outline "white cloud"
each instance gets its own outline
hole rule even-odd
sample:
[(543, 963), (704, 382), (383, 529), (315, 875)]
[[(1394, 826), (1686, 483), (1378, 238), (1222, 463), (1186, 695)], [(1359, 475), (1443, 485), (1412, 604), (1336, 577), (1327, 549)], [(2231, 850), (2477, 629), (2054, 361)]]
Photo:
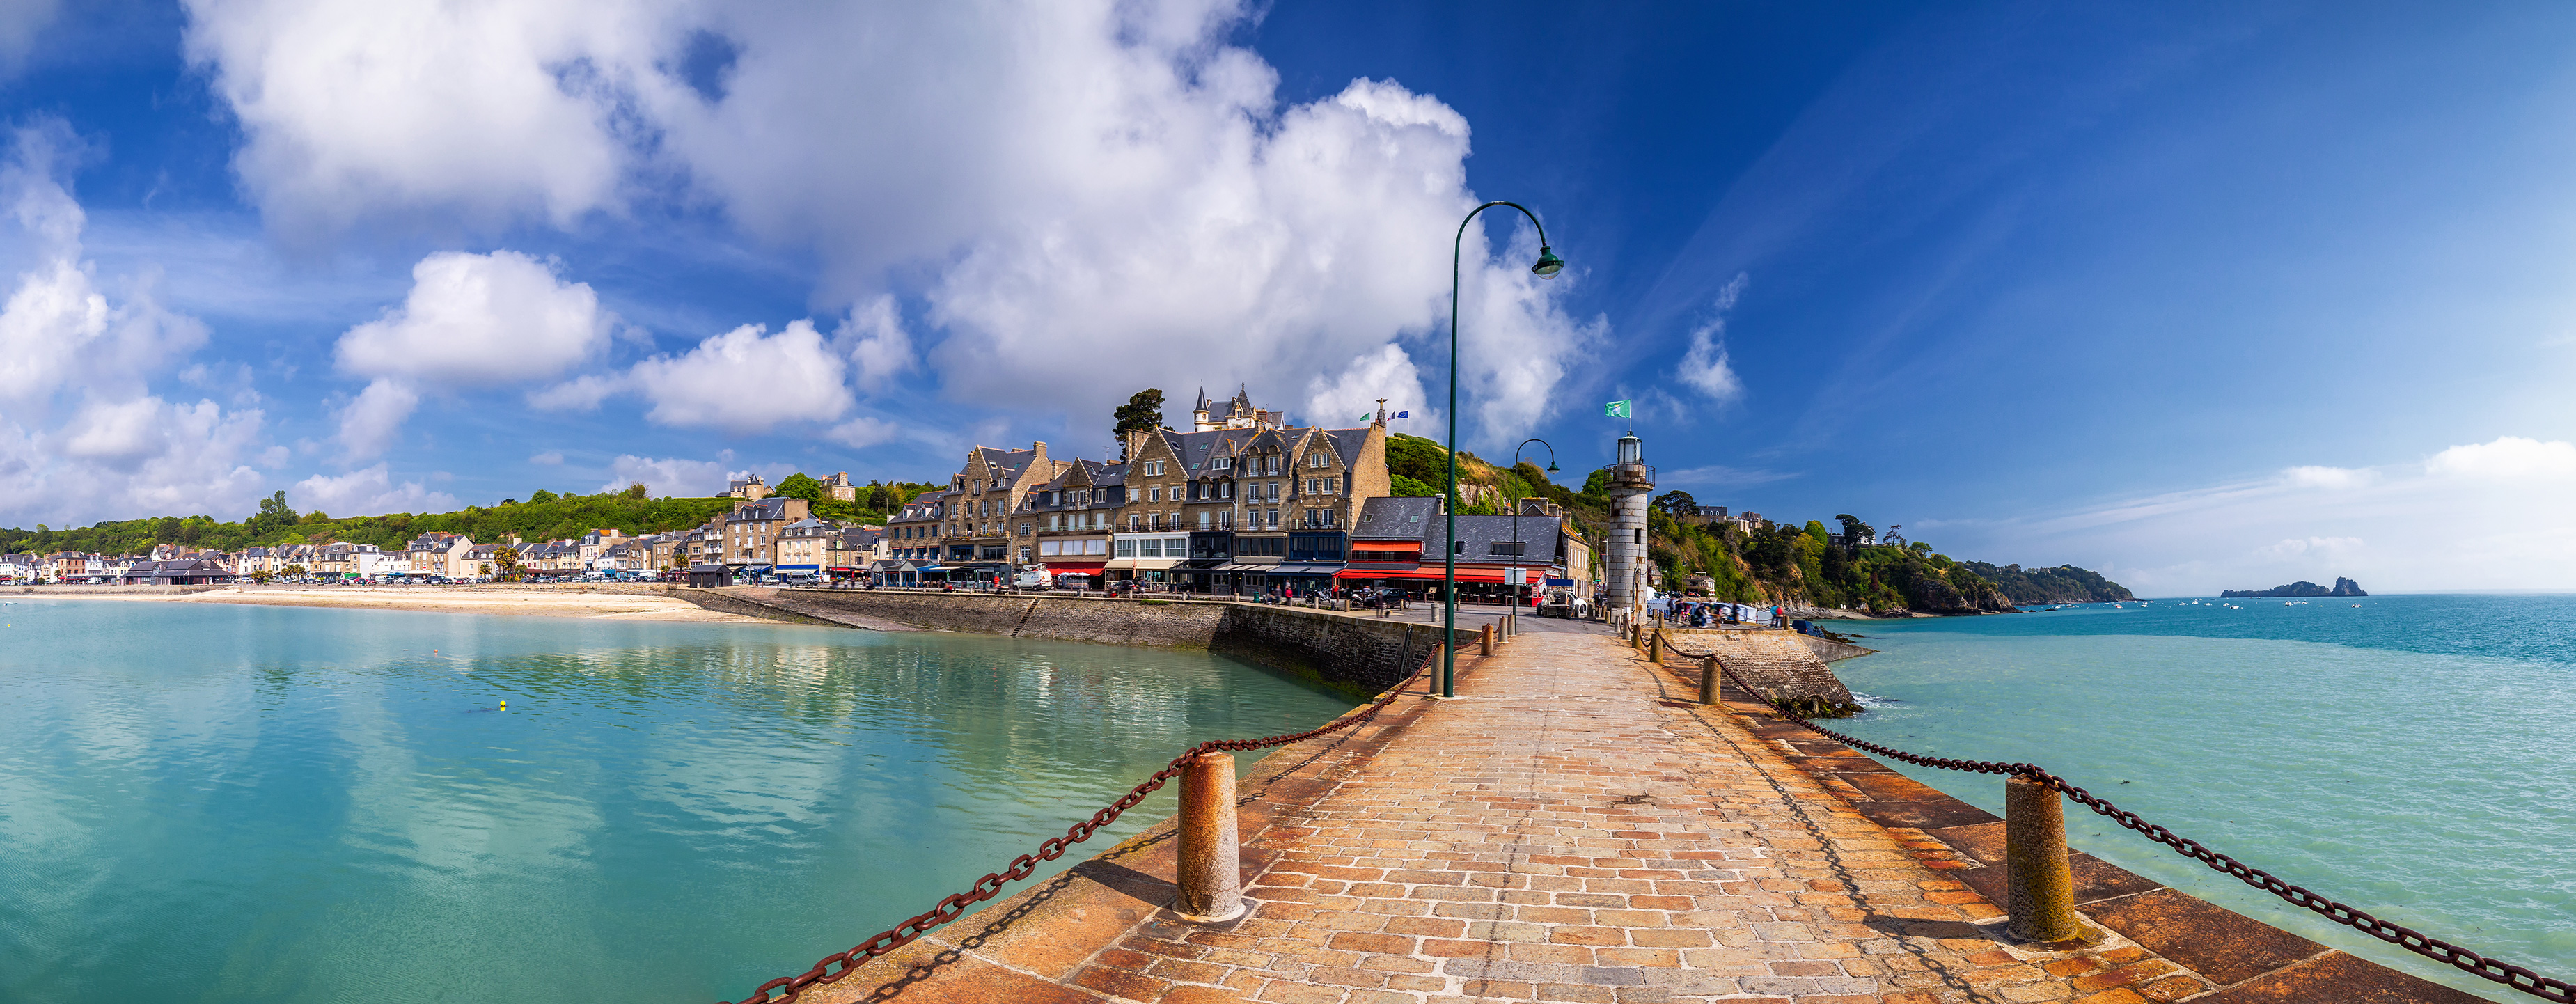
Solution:
[[(1282, 107), (1273, 68), (1226, 40), (1255, 17), (1251, 4), (1217, 0), (1025, 2), (992, 8), (943, 4), (755, 8), (709, 4), (400, 2), (359, 12), (301, 0), (195, 0), (187, 44), (250, 135), (236, 168), (273, 225), (295, 232), (385, 218), (494, 231), (527, 219), (564, 223), (684, 186), (724, 212), (753, 240), (819, 257), (822, 301), (861, 304), (844, 332), (862, 391), (927, 361), (948, 396), (1009, 408), (1094, 415), (1140, 386), (1191, 386), (1333, 371), (1393, 341), (1428, 345), (1445, 325), (1448, 240), (1477, 196), (1464, 185), (1470, 129), (1455, 109), (1390, 82), (1358, 80), (1330, 98)], [(1464, 377), (1483, 439), (1514, 436), (1545, 413), (1572, 365), (1604, 340), (1606, 321), (1570, 319), (1558, 305), (1577, 274), (1548, 285), (1526, 271), (1536, 248), (1515, 216), (1499, 254), (1480, 226), (1467, 235), (1462, 303)], [(684, 51), (715, 36), (739, 53), (715, 87), (680, 79)], [(932, 338), (904, 331), (880, 294), (891, 281), (916, 282)], [(665, 419), (761, 425), (767, 418), (695, 404), (663, 408)]]
[(381, 463), (335, 476), (315, 475), (297, 483), (288, 494), (293, 505), (305, 511), (320, 510), (338, 517), (379, 515), (397, 512), (420, 513), (454, 511), (461, 504), (452, 494), (428, 490), (422, 482), (393, 483), (387, 464)]
[(410, 383), (396, 379), (380, 378), (370, 382), (364, 390), (339, 411), (340, 428), (339, 437), (349, 459), (364, 459), (380, 455), (389, 447), (403, 423), (419, 404), (420, 394)]
[(856, 384), (863, 391), (880, 391), (895, 377), (918, 367), (911, 338), (903, 325), (891, 295), (881, 295), (860, 308), (854, 309), (836, 334), (836, 340), (843, 342), (854, 367)]
[(515, 383), (549, 378), (590, 358), (606, 344), (611, 319), (599, 310), (597, 296), (587, 284), (560, 281), (547, 263), (504, 249), (483, 255), (446, 251), (425, 256), (413, 269), (414, 285), (402, 307), (389, 309), (383, 318), (353, 327), (338, 340), (337, 357), (343, 371), (370, 377), (396, 377), (454, 387), (490, 383)]
[(534, 464), (552, 466), (558, 466), (564, 463), (564, 454), (560, 451), (546, 451), (529, 456), (528, 461)]
[(586, 374), (572, 380), (531, 391), (526, 397), (530, 406), (543, 410), (561, 410), (584, 411), (594, 409), (607, 397), (628, 388), (623, 375)]
[(2282, 471), (2282, 481), (2291, 487), (2333, 490), (2346, 490), (2364, 487), (2377, 480), (2377, 473), (2369, 470), (2323, 466), (2295, 466)]
[(2427, 459), (2425, 469), (2429, 475), (2496, 480), (2561, 479), (2576, 477), (2576, 444), (2562, 441), (2544, 442), (2520, 437), (2506, 436), (2489, 443), (2453, 446)]
[(1727, 315), (1739, 300), (1748, 280), (1746, 273), (1738, 273), (1718, 294), (1711, 319), (1694, 330), (1678, 371), (1679, 378), (1720, 404), (1730, 402), (1741, 396), (1744, 388), (1738, 376), (1731, 368), (1723, 339)]
[(2576, 444), (2508, 436), (2486, 443), (2453, 446), (2423, 461), (2358, 468), (2296, 466), (2273, 478), (2172, 492), (2042, 519), (1946, 522), (1938, 545), (1949, 553), (2048, 566), (2067, 561), (2098, 569), (2143, 595), (2205, 595), (2224, 588), (2263, 588), (2303, 579), (2322, 583), (2349, 576), (2375, 592), (2500, 589), (2576, 589), (2576, 516), (2561, 502), (2576, 474)]
[(1362, 424), (1374, 417), (1380, 397), (1386, 399), (1388, 412), (1409, 411), (1418, 419), (1435, 415), (1438, 409), (1430, 408), (1419, 370), (1401, 345), (1387, 344), (1355, 356), (1337, 374), (1319, 374), (1309, 380), (1305, 395), (1306, 421), (1329, 427), (1347, 427)]
[(833, 428), (825, 434), (828, 439), (854, 449), (860, 449), (890, 441), (903, 434), (902, 428), (894, 423), (874, 418), (861, 416)]
[(658, 424), (679, 427), (711, 427), (739, 434), (764, 431), (781, 423), (800, 420), (825, 421), (837, 418), (852, 408), (853, 398), (844, 383), (845, 365), (840, 356), (830, 351), (810, 321), (798, 320), (774, 336), (765, 336), (763, 326), (746, 325), (710, 338), (683, 356), (657, 356), (636, 364), (630, 378), (653, 406), (647, 417)]
[(11, 232), (0, 242), (25, 264), (0, 311), (0, 521), (68, 523), (176, 512), (239, 513), (257, 497), (260, 479), (248, 462), (260, 455), (260, 410), (227, 411), (212, 401), (172, 402), (150, 392), (148, 378), (177, 364), (207, 337), (203, 324), (160, 307), (148, 282), (126, 281), (122, 290), (102, 288), (80, 246), (86, 215), (57, 177), (62, 152), (78, 143), (60, 122), (44, 121), (13, 132), (8, 157), (0, 166), (0, 200)]
[[(501, 250), (486, 254), (443, 252), (427, 255), (413, 267), (413, 285), (401, 307), (388, 308), (380, 319), (352, 327), (337, 340), (337, 361), (342, 371), (374, 378), (341, 413), (341, 439), (352, 462), (377, 456), (390, 446), (426, 389), (467, 390), (550, 378), (593, 357), (605, 347), (614, 318), (599, 309), (596, 294), (586, 284), (561, 281), (549, 264), (516, 252)], [(541, 407), (593, 407), (609, 390), (598, 377), (586, 377), (530, 395), (531, 404)]]
[(352, 6), (309, 0), (189, 0), (185, 47), (191, 61), (213, 72), (213, 88), (237, 117), (246, 136), (234, 165), (275, 226), (298, 236), (321, 236), (371, 216), (397, 216), (429, 224), (452, 214), (472, 224), (495, 225), (523, 212), (563, 223), (614, 199), (625, 152), (616, 128), (617, 76), (653, 54), (621, 50), (639, 22), (655, 17), (649, 5), (560, 2), (538, 4), (396, 0)]
[(644, 483), (655, 496), (714, 496), (724, 492), (729, 475), (722, 462), (620, 455), (611, 464), (612, 478), (598, 489), (603, 492), (621, 490), (631, 484)]

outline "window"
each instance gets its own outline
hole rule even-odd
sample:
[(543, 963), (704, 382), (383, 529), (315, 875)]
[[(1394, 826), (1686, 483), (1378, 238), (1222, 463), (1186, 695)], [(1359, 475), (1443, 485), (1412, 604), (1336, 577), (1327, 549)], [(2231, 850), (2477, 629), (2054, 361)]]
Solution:
[(1217, 512), (1217, 524), (1219, 529), (1232, 529), (1232, 519), (1231, 521), (1232, 510), (1222, 510)]
[(1136, 514), (1130, 514), (1128, 517), (1128, 530), (1132, 532), (1141, 529), (1142, 516)]
[(1030, 560), (1030, 548), (1025, 545), (1018, 547), (1018, 561), (1022, 563), (1028, 563)]
[(1161, 501), (1161, 496), (1162, 490), (1159, 485), (1148, 488), (1148, 501), (1157, 502)]
[(1267, 483), (1267, 501), (1276, 502), (1281, 498), (1281, 483), (1274, 481)]
[(1212, 470), (1223, 471), (1230, 470), (1232, 465), (1230, 457), (1217, 457), (1212, 462)]
[(1203, 530), (1209, 529), (1211, 525), (1211, 510), (1202, 509), (1198, 513), (1198, 529)]
[(1030, 523), (1024, 522), (1019, 525), (1019, 536), (1025, 537), (1030, 535), (1032, 531), (1032, 527)]
[(1160, 512), (1148, 513), (1148, 528), (1157, 530), (1162, 529), (1162, 515)]
[(1280, 525), (1279, 521), (1280, 515), (1278, 509), (1270, 509), (1266, 511), (1266, 523), (1268, 528), (1275, 529)]
[(1489, 544), (1489, 555), (1497, 555), (1520, 556), (1526, 553), (1526, 541), (1494, 541)]
[(1161, 538), (1142, 538), (1137, 541), (1139, 557), (1148, 558), (1157, 558), (1162, 556), (1161, 547)]
[(1230, 481), (1222, 484), (1222, 498), (1227, 499), (1231, 499), (1235, 497), (1234, 483)]
[(1137, 541), (1130, 539), (1115, 540), (1115, 551), (1114, 556), (1122, 558), (1132, 558), (1137, 556)]

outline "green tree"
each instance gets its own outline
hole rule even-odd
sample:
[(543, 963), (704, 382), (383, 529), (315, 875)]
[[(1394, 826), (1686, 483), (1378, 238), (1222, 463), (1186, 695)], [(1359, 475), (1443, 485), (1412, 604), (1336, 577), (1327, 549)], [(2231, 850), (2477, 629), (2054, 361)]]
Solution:
[(633, 482), (622, 492), (622, 497), (633, 500), (645, 500), (649, 498), (649, 488), (641, 482)]
[(801, 499), (812, 503), (821, 501), (825, 496), (825, 488), (821, 482), (801, 472), (797, 472), (783, 479), (775, 488), (774, 494)]
[(1125, 445), (1129, 431), (1151, 432), (1164, 426), (1162, 411), (1165, 397), (1159, 389), (1149, 388), (1132, 395), (1128, 403), (1117, 408), (1114, 413), (1115, 423), (1112, 436), (1121, 444), (1121, 462), (1127, 460)]
[(1440, 489), (1434, 485), (1409, 476), (1398, 474), (1390, 477), (1390, 495), (1397, 497), (1429, 497), (1441, 494)]
[(1804, 531), (1819, 545), (1830, 545), (1830, 533), (1820, 521), (1810, 520), (1804, 524)]
[(276, 529), (295, 523), (299, 517), (287, 502), (285, 492), (279, 489), (269, 497), (260, 501), (256, 512), (246, 523), (246, 528), (252, 537), (261, 537)]
[(529, 504), (537, 504), (556, 501), (562, 497), (548, 490), (541, 489), (530, 495)]
[(1677, 517), (1694, 512), (1698, 506), (1691, 493), (1676, 489), (1656, 497), (1653, 504), (1657, 509), (1669, 515)]

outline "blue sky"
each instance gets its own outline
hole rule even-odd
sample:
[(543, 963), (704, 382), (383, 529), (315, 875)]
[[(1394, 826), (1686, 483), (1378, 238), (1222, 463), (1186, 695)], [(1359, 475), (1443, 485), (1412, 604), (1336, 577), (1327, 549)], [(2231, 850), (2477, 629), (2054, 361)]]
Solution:
[(2177, 593), (2351, 575), (2374, 589), (2576, 588), (2576, 438), (2565, 390), (2576, 367), (2576, 208), (2564, 166), (2576, 160), (2576, 9), (2532, 2), (2461, 9), (2359, 4), (1628, 5), (1092, 3), (917, 5), (107, 3), (15, 5), (0, 21), (10, 139), (0, 257), (13, 292), (0, 321), (0, 525), (67, 524), (177, 512), (240, 516), (270, 490), (335, 514), (434, 508), (644, 480), (663, 492), (705, 492), (737, 470), (935, 479), (975, 442), (1108, 454), (1108, 408), (1136, 389), (1251, 391), (1300, 419), (1345, 425), (1380, 395), (1440, 433), (1450, 234), (1475, 200), (1508, 197), (1541, 212), (1569, 272), (1537, 281), (1528, 229), (1498, 216), (1468, 243), (1461, 439), (1488, 456), (1543, 435), (1576, 482), (1625, 427), (1599, 405), (1625, 397), (1666, 484), (1779, 519), (1855, 513), (1966, 558), (2096, 567), (2145, 592)]

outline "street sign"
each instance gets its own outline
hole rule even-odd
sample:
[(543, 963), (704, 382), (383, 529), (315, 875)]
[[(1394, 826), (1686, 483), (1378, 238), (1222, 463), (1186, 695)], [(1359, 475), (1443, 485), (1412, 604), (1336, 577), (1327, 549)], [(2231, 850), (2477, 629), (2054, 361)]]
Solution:
[(1512, 585), (1526, 585), (1526, 573), (1524, 569), (1514, 567), (1506, 570), (1506, 583)]

